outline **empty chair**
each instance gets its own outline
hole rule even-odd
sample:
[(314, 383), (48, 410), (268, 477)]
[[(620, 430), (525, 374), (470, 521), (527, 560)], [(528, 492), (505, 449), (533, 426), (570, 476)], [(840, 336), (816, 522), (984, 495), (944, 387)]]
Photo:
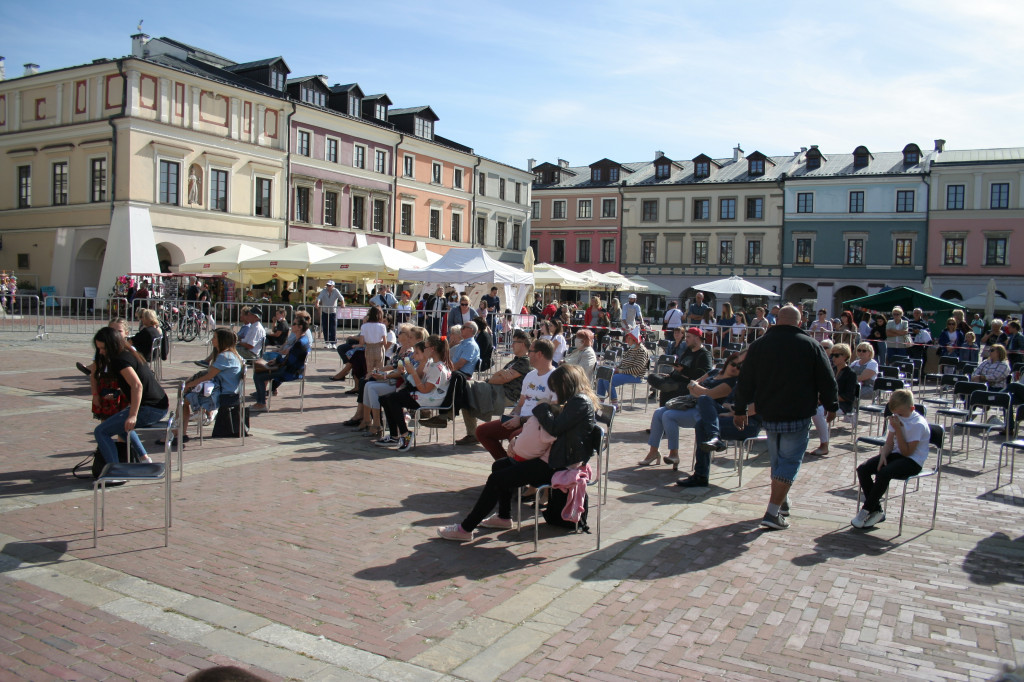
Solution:
[(960, 375), (951, 373), (942, 375), (938, 385), (938, 397), (923, 399), (923, 402), (939, 406), (948, 407), (952, 406), (953, 402), (953, 390), (957, 383), (970, 381), (966, 375)]
[(938, 386), (943, 378), (948, 375), (957, 373), (956, 369), (961, 360), (955, 357), (946, 356), (939, 358), (939, 365), (937, 373), (925, 374), (923, 382), (924, 389), (927, 389), (929, 381), (933, 382)]
[(885, 376), (880, 376), (874, 380), (874, 402), (868, 405), (858, 404), (858, 410), (854, 420), (859, 420), (860, 414), (866, 414), (872, 426), (886, 409), (885, 404), (889, 395), (894, 391), (906, 387), (901, 379)]
[(1024, 440), (1018, 436), (1019, 425), (1024, 417), (1024, 404), (1018, 404), (1014, 416), (1013, 424), (1012, 428), (1008, 426), (1006, 432), (1009, 439), (1000, 445), (996, 488), (1000, 488), (1000, 480), (1003, 463), (1004, 452), (1010, 466), (1009, 483), (1013, 483), (1013, 478), (1015, 462), (1015, 455), (1017, 451), (1024, 450)]
[[(971, 417), (971, 421), (957, 422), (953, 428), (962, 430), (961, 448), (969, 453), (970, 439), (974, 431), (980, 431), (988, 435), (993, 431), (1009, 428), (1011, 395), (1005, 392), (978, 390), (971, 393), (968, 405), (968, 413)], [(987, 418), (991, 409), (1001, 413), (1000, 423), (990, 423)], [(986, 465), (989, 438), (985, 438), (982, 467)], [(975, 413), (980, 410), (980, 414), (977, 418), (973, 418)]]
[(946, 421), (965, 420), (970, 418), (970, 412), (968, 408), (971, 395), (977, 391), (982, 391), (986, 389), (986, 384), (979, 382), (973, 382), (965, 380), (955, 383), (952, 392), (952, 403), (935, 411), (936, 421), (941, 421), (945, 427)]

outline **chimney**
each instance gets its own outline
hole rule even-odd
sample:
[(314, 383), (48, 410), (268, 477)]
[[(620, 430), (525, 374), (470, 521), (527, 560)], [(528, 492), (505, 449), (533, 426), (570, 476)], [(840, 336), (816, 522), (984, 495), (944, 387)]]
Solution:
[(566, 160), (560, 158), (559, 157), (558, 162), (559, 167), (564, 168), (568, 168), (570, 163)]
[(527, 161), (527, 169), (528, 171), (532, 171), (536, 162), (537, 161), (533, 158), (529, 158)]
[[(942, 139), (936, 139), (934, 142), (935, 148), (934, 146), (935, 151), (940, 153), (944, 151), (945, 143), (946, 145), (946, 140)], [(2, 70), (0, 70), (0, 80), (2, 80)]]
[(740, 143), (737, 143), (736, 147), (733, 150), (733, 161), (738, 162), (744, 158), (744, 151), (740, 148)]
[(665, 155), (663, 151), (655, 151), (655, 160), (659, 159), (664, 157)]
[(801, 147), (799, 151), (795, 152), (794, 153), (794, 157), (798, 158), (807, 151), (807, 147)]
[(0, 81), (5, 80), (5, 58), (2, 56), (0, 56)]
[(25, 71), (24, 76), (36, 75), (39, 71), (39, 65), (34, 63), (28, 63), (24, 64)]
[(132, 42), (132, 57), (143, 58), (147, 56), (147, 50), (145, 50), (145, 45), (152, 39), (148, 35), (140, 32), (131, 36)]

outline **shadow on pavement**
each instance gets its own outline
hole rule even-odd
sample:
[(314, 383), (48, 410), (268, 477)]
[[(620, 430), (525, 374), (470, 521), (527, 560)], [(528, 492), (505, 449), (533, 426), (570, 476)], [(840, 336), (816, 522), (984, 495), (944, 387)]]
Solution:
[(798, 566), (811, 566), (823, 563), (831, 559), (844, 560), (855, 559), (862, 556), (879, 556), (898, 546), (890, 541), (864, 532), (851, 532), (851, 528), (844, 528), (840, 530), (830, 532), (816, 538), (813, 552), (793, 558), (792, 563)]
[(437, 538), (416, 545), (408, 556), (402, 557), (391, 564), (369, 567), (356, 572), (353, 577), (364, 580), (392, 582), (396, 587), (411, 587), (443, 581), (462, 576), (471, 580), (479, 580), (495, 575), (518, 570), (544, 562), (546, 558), (539, 556), (521, 557), (514, 554), (509, 546), (503, 542), (498, 546), (490, 546), (490, 536), (485, 536), (469, 544), (462, 544)]
[(979, 541), (974, 548), (969, 551), (963, 562), (962, 567), (972, 583), (991, 586), (1006, 582), (1024, 585), (1024, 535), (1012, 540), (1005, 533), (997, 532)]

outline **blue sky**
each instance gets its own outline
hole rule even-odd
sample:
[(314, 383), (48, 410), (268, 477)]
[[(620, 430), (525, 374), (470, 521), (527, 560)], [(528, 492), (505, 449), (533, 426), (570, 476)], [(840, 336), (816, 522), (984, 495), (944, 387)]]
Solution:
[(431, 105), (440, 117), (437, 132), (502, 162), (525, 168), (527, 158), (584, 165), (608, 156), (620, 162), (651, 160), (656, 149), (685, 160), (702, 153), (725, 158), (738, 141), (747, 153), (786, 154), (815, 143), (827, 152), (848, 152), (861, 143), (873, 151), (897, 151), (910, 141), (930, 150), (935, 138), (946, 138), (949, 148), (1024, 146), (1024, 90), (1019, 69), (1024, 60), (1024, 3), (1017, 0), (863, 0), (857, 3), (704, 1), (562, 2), (413, 2), (405, 0), (213, 3), (71, 2), (0, 2), (0, 53), (7, 58), (7, 77), (21, 75), (24, 62), (36, 62), (45, 70), (126, 54), (140, 18), (148, 35), (173, 37), (241, 62), (282, 54), (296, 76), (321, 73), (332, 83), (359, 82), (366, 93), (386, 91), (397, 106)]

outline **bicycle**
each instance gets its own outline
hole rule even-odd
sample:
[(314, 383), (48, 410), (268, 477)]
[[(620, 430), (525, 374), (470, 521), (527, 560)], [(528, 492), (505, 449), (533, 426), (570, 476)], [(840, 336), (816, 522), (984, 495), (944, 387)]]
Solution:
[(177, 336), (180, 341), (189, 342), (197, 338), (201, 331), (205, 331), (208, 326), (205, 316), (196, 308), (187, 304), (182, 312), (178, 323), (177, 332)]

